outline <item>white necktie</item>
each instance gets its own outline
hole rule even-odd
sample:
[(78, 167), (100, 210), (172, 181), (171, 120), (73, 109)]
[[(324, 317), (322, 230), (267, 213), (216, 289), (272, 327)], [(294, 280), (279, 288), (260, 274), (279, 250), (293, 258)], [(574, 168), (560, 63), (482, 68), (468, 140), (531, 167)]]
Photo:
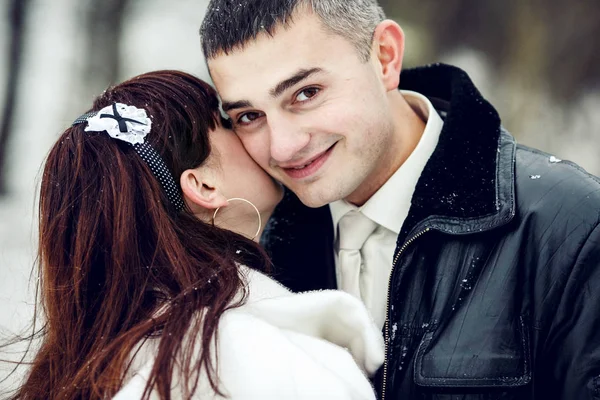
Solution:
[(360, 278), (363, 261), (361, 254), (361, 249), (364, 243), (377, 227), (377, 224), (356, 210), (352, 210), (340, 219), (338, 226), (339, 248), (338, 256), (340, 276), (340, 289), (341, 289), (361, 299), (360, 284)]

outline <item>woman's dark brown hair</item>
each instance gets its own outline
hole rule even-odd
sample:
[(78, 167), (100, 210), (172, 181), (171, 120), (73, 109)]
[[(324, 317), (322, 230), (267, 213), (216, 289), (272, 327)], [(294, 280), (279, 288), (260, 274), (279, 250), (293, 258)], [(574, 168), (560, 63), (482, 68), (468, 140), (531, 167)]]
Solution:
[[(234, 295), (245, 292), (236, 261), (263, 270), (268, 264), (259, 245), (232, 232), (219, 229), (198, 220), (186, 209), (178, 212), (171, 206), (160, 184), (145, 163), (129, 144), (112, 139), (104, 132), (84, 132), (85, 123), (66, 130), (51, 150), (46, 161), (41, 184), (39, 211), (39, 270), (41, 300), (45, 323), (41, 331), (42, 343), (24, 383), (15, 395), (14, 399), (105, 399), (115, 394), (121, 386), (136, 348), (148, 337), (161, 337), (145, 398), (155, 388), (162, 399), (170, 399), (171, 383), (185, 384), (183, 393), (192, 393), (197, 386), (200, 373), (208, 373), (213, 389), (218, 390), (218, 380), (210, 352), (220, 315), (227, 309), (240, 303)], [(209, 132), (220, 122), (217, 95), (209, 85), (185, 73), (173, 71), (161, 71), (141, 75), (109, 89), (94, 101), (93, 110), (97, 111), (116, 102), (123, 103), (145, 109), (152, 119), (152, 130), (146, 138), (161, 156), (177, 180), (184, 170), (201, 166), (210, 154)], [(183, 340), (192, 336), (199, 340)]]

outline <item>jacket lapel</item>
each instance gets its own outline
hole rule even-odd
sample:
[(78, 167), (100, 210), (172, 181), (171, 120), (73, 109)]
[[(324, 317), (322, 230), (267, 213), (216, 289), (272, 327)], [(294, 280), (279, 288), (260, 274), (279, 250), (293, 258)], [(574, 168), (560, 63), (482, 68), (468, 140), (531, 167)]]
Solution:
[(502, 130), (500, 118), (493, 106), (483, 98), (465, 72), (453, 66), (437, 64), (403, 71), (401, 75), (400, 88), (419, 92), (429, 98), (444, 118), (444, 126), (437, 145), (418, 182), (412, 200), (412, 205), (399, 237), (399, 243), (403, 242), (414, 227), (423, 221), (429, 221), (428, 226), (448, 233), (459, 234), (491, 229), (504, 224), (514, 216), (515, 209), (513, 180), (515, 143), (513, 138)]

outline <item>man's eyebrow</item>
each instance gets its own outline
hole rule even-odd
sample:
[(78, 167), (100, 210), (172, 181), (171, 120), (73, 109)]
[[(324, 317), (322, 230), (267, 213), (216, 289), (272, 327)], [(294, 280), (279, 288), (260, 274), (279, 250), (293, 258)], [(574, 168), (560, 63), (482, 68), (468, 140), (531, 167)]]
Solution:
[(279, 96), (286, 90), (293, 86), (312, 75), (324, 71), (320, 68), (313, 68), (309, 69), (301, 69), (292, 76), (284, 80), (279, 83), (269, 92), (271, 97), (275, 98)]
[[(292, 76), (280, 82), (269, 92), (270, 96), (274, 98), (279, 96), (286, 90), (314, 74), (322, 72), (324, 71), (320, 68), (313, 68), (309, 69), (300, 69)], [(221, 106), (223, 111), (227, 112), (233, 109), (244, 108), (251, 108), (252, 104), (250, 101), (246, 100), (231, 102), (223, 100)]]
[(241, 100), (241, 101), (232, 102), (224, 101), (222, 103), (222, 108), (225, 112), (229, 111), (233, 109), (249, 107), (252, 107), (252, 105), (249, 101), (245, 100)]

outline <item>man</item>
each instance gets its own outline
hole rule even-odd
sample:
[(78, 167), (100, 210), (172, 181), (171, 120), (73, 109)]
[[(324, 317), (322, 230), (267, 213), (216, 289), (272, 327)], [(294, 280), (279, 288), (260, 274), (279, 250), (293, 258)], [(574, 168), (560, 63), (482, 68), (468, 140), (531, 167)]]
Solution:
[(281, 281), (296, 291), (337, 287), (362, 298), (386, 337), (386, 361), (375, 383), (382, 399), (600, 399), (600, 181), (574, 165), (518, 144), (501, 126), (497, 111), (483, 99), (466, 74), (457, 68), (440, 64), (401, 72), (405, 42), (401, 27), (385, 18), (375, 0), (256, 0), (240, 1), (212, 0), (201, 29), (203, 48), (212, 78), (236, 132), (255, 161), (297, 195), (288, 194), (278, 210), (267, 242)]

